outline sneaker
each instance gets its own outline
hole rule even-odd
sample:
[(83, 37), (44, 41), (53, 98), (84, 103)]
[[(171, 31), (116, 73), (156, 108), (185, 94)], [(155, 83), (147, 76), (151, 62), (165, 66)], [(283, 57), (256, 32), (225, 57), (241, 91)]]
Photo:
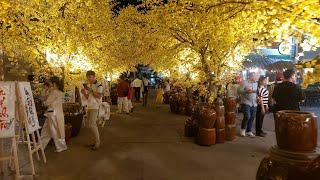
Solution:
[(99, 149), (100, 147), (100, 145), (99, 144), (95, 144), (95, 145), (91, 147), (91, 150), (95, 151)]
[(268, 133), (262, 132), (258, 133), (256, 133), (256, 136), (265, 137), (267, 134)]
[(55, 150), (56, 153), (59, 153), (67, 150), (69, 148), (62, 148), (64, 149)]
[(246, 136), (245, 132), (246, 130), (245, 129), (241, 129), (240, 131), (240, 135), (241, 137), (245, 137)]
[(255, 135), (251, 132), (247, 132), (246, 135), (250, 137), (255, 137)]

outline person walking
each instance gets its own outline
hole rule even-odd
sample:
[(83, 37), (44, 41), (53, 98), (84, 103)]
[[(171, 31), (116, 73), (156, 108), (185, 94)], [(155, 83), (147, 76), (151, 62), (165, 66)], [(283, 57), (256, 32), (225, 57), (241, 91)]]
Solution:
[(252, 132), (252, 124), (256, 116), (257, 106), (257, 89), (256, 74), (252, 72), (253, 73), (249, 73), (249, 76), (247, 81), (243, 81), (243, 82), (239, 89), (239, 93), (241, 94), (241, 100), (243, 115), (243, 119), (241, 124), (241, 128), (240, 135), (243, 137), (247, 136), (251, 137), (255, 137), (255, 136)]
[(117, 101), (118, 107), (118, 113), (126, 112), (124, 113), (128, 114), (129, 113), (128, 106), (128, 97), (127, 99), (129, 92), (129, 83), (126, 81), (125, 80), (123, 76), (121, 76), (119, 80), (119, 82), (117, 87), (118, 103)]
[(97, 125), (99, 107), (102, 102), (103, 90), (104, 92), (103, 87), (101, 83), (99, 83), (96, 79), (95, 72), (91, 70), (86, 73), (86, 75), (88, 82), (87, 84), (83, 84), (84, 88), (80, 91), (88, 101), (87, 108), (87, 119), (90, 128), (94, 137), (94, 143), (87, 146), (93, 150), (95, 150), (99, 149), (100, 145), (100, 138), (99, 131)]
[(53, 140), (56, 148), (56, 152), (61, 152), (67, 150), (67, 147), (65, 139), (65, 124), (63, 108), (62, 104), (64, 95), (62, 91), (61, 84), (60, 80), (56, 77), (52, 77), (47, 85), (48, 85), (47, 94), (44, 98), (44, 103), (48, 108), (46, 114), (45, 112), (46, 119), (41, 131), (41, 138), (43, 146), (44, 150), (52, 138)]
[(163, 103), (164, 89), (162, 84), (160, 82), (157, 87), (156, 94), (156, 100), (155, 100), (157, 104), (162, 104)]
[(169, 93), (171, 89), (170, 81), (171, 80), (167, 79), (164, 84), (164, 91), (165, 93)]
[(132, 83), (134, 90), (135, 98), (138, 103), (140, 100), (140, 98), (141, 88), (143, 84), (142, 80), (137, 77), (137, 79), (136, 77)]
[(133, 106), (132, 101), (133, 93), (133, 89), (129, 80), (128, 79), (129, 86), (128, 97), (127, 95), (128, 103), (128, 110), (129, 112), (133, 112)]
[(266, 135), (266, 134), (262, 129), (264, 117), (267, 112), (268, 112), (269, 108), (268, 104), (269, 102), (269, 92), (266, 87), (267, 85), (267, 77), (265, 76), (261, 76), (258, 81), (258, 103), (257, 109), (255, 129), (256, 131), (256, 136), (265, 137)]
[(295, 71), (291, 69), (287, 70), (283, 73), (284, 78), (283, 82), (276, 85), (273, 92), (272, 96), (275, 101), (275, 107), (274, 112), (276, 115), (276, 112), (283, 110), (294, 110), (299, 111), (300, 109), (300, 103), (304, 101), (305, 100), (305, 96), (302, 90), (299, 86), (295, 84), (296, 80)]
[(143, 82), (143, 87), (142, 85), (143, 89), (142, 93), (143, 97), (143, 106), (146, 107), (147, 105), (148, 94), (149, 88), (149, 81), (146, 76), (146, 74), (144, 74), (142, 82)]

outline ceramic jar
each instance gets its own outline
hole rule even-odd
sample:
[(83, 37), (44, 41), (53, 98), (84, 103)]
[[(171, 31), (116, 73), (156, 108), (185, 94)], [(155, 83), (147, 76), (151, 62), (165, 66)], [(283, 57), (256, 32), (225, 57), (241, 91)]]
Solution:
[(229, 97), (224, 99), (224, 104), (226, 112), (235, 112), (237, 107), (237, 103), (236, 98), (232, 97)]
[(224, 143), (226, 138), (225, 129), (224, 128), (222, 129), (216, 129), (216, 143)]
[(226, 138), (227, 141), (231, 141), (235, 139), (236, 137), (236, 124), (232, 124), (232, 125), (227, 124), (225, 128)]
[(214, 127), (218, 129), (224, 129), (225, 127), (225, 117), (221, 116), (223, 117), (217, 117), (216, 119), (215, 126)]
[[(300, 153), (282, 150), (277, 147), (272, 147), (270, 151), (269, 156), (265, 157), (261, 162), (256, 175), (256, 180), (268, 180), (272, 179), (287, 180), (300, 180), (304, 179), (311, 180), (316, 180), (320, 179), (320, 173), (315, 171), (318, 167), (311, 163), (316, 163), (317, 157), (319, 156), (319, 152), (305, 153)], [(310, 168), (312, 166), (315, 168)]]
[(200, 145), (207, 146), (213, 145), (216, 144), (216, 129), (214, 128), (210, 129), (204, 128), (199, 128), (199, 131), (196, 138), (196, 143)]
[(169, 99), (170, 109), (172, 113), (178, 113), (179, 109), (178, 99), (178, 95), (176, 94), (171, 94), (171, 95)]
[(276, 114), (275, 121), (276, 139), (279, 148), (284, 150), (295, 151), (305, 152), (314, 151), (317, 146), (317, 120), (316, 116), (312, 113), (307, 112), (291, 111), (280, 111)]
[(201, 106), (199, 110), (199, 117), (198, 122), (199, 126), (205, 128), (209, 129), (214, 127), (216, 120), (216, 113), (214, 109), (208, 106)]
[(236, 113), (234, 112), (226, 112), (225, 115), (225, 123), (228, 124), (235, 124), (236, 122)]

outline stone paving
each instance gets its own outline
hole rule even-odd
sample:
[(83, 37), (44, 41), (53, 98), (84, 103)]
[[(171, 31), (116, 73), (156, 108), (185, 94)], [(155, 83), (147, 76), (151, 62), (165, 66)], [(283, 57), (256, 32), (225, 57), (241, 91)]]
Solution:
[[(37, 179), (42, 180), (86, 180), (90, 179), (133, 180), (220, 180), (254, 180), (256, 171), (259, 165), (260, 160), (267, 154), (269, 148), (275, 144), (274, 124), (271, 113), (266, 118), (264, 126), (268, 134), (266, 138), (257, 137), (253, 138), (246, 137), (244, 138), (237, 137), (235, 141), (219, 144), (209, 147), (198, 146), (194, 143), (193, 138), (186, 138), (183, 134), (184, 123), (187, 117), (173, 114), (169, 112), (169, 107), (165, 105), (152, 105), (147, 108), (142, 108), (140, 104), (136, 104), (136, 108), (134, 113), (130, 115), (126, 115), (112, 114), (112, 120), (110, 125), (100, 129), (102, 140), (102, 147), (97, 151), (91, 151), (83, 146), (89, 142), (89, 133), (86, 128), (82, 128), (79, 136), (72, 139), (69, 145), (69, 150), (60, 154), (54, 153), (54, 146), (49, 146), (46, 152), (48, 163), (46, 164), (36, 162)], [(23, 155), (26, 150), (24, 146), (20, 146), (20, 158), (22, 174), (30, 174), (30, 168), (26, 157)], [(0, 176), (4, 180), (15, 178), (10, 172), (6, 172), (4, 176)], [(29, 176), (25, 176), (21, 179), (33, 179)], [(241, 118), (239, 114), (237, 123), (240, 124)]]

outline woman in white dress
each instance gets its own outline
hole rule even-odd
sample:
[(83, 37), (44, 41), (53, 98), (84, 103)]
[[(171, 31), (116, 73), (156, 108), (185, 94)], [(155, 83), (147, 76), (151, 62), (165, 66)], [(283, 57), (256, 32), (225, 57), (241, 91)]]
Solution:
[(63, 93), (59, 88), (60, 82), (58, 78), (54, 77), (52, 78), (51, 78), (49, 83), (50, 85), (48, 96), (45, 99), (45, 104), (48, 108), (47, 113), (46, 111), (45, 115), (47, 118), (41, 132), (41, 138), (43, 145), (45, 149), (47, 145), (51, 139), (51, 137), (54, 141), (54, 143), (56, 148), (56, 152), (61, 152), (67, 150), (67, 146), (65, 140), (65, 126), (63, 108), (62, 104), (63, 102)]

